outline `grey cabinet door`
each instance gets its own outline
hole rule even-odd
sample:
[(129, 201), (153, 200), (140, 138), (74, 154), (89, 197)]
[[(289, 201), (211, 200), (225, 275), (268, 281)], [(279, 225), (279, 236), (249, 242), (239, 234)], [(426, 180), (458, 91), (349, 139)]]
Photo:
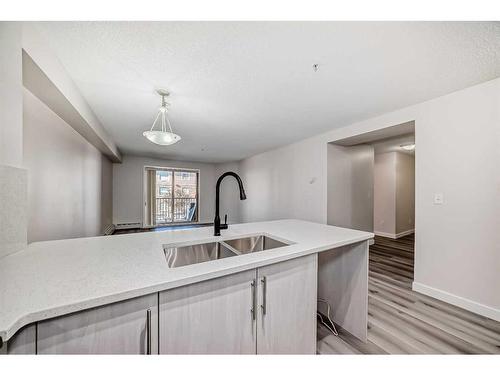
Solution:
[(251, 310), (256, 300), (255, 289), (252, 285), (255, 281), (257, 271), (251, 270), (165, 291), (160, 293), (160, 354), (256, 354), (256, 321), (252, 315)]
[(303, 257), (259, 268), (258, 273), (258, 309), (257, 332), (257, 354), (316, 354), (316, 319), (317, 297), (317, 253)]
[[(147, 354), (148, 344), (148, 339), (150, 339), (151, 354), (158, 354), (158, 293), (145, 296), (91, 309), (68, 315), (44, 321), (38, 322), (37, 343), (37, 354)], [(148, 316), (148, 309), (150, 313), (150, 320)]]

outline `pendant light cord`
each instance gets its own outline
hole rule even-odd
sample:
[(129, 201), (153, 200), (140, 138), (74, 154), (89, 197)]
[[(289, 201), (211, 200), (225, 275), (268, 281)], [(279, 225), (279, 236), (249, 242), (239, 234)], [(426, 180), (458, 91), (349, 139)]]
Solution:
[(174, 133), (173, 132), (169, 119), (168, 121), (167, 112), (167, 104), (165, 100), (165, 95), (161, 95), (162, 99), (161, 106), (160, 110), (159, 110), (150, 130), (152, 132), (161, 114), (161, 131), (163, 132), (167, 132), (167, 124), (170, 133)]
[(165, 110), (163, 110), (162, 112), (161, 110), (161, 115), (162, 121), (161, 126), (162, 124), (162, 131), (165, 132), (166, 132), (165, 115)]
[(168, 126), (170, 133), (173, 133), (171, 125), (169, 120), (165, 112), (165, 118), (168, 125)]

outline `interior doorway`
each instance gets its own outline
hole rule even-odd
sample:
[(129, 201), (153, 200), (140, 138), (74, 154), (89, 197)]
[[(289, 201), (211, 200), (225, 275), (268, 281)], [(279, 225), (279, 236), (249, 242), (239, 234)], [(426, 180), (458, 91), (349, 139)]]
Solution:
[(374, 151), (374, 224), (373, 230), (376, 235), (388, 238), (396, 239), (414, 233), (415, 227), (415, 137), (413, 132), (407, 135), (387, 139), (373, 143)]
[(328, 215), (327, 224), (372, 232), (377, 236), (370, 249), (370, 271), (383, 272), (387, 271), (411, 288), (414, 272), (415, 192), (415, 153), (417, 152), (415, 142), (415, 122), (411, 121), (405, 123), (339, 140), (328, 144), (328, 190)]
[[(418, 152), (415, 146), (415, 123), (411, 121), (406, 123), (344, 139), (328, 144), (328, 180), (328, 224), (355, 229), (375, 232), (375, 237), (369, 247), (368, 292), (368, 343), (361, 342), (340, 329), (337, 336), (321, 328), (318, 331), (318, 352), (323, 353), (372, 353), (376, 354), (391, 353), (406, 353), (407, 343), (399, 338), (405, 334), (404, 324), (387, 334), (385, 330), (387, 321), (392, 323), (398, 321), (406, 306), (400, 308), (394, 301), (398, 299), (405, 302), (401, 295), (413, 300), (421, 297), (411, 290), (414, 277), (415, 209), (415, 153)], [(433, 348), (425, 348), (425, 352), (432, 352)]]
[(415, 124), (413, 120), (405, 123), (335, 141), (328, 144), (327, 224), (368, 231), (392, 238), (397, 238), (414, 230), (415, 190)]

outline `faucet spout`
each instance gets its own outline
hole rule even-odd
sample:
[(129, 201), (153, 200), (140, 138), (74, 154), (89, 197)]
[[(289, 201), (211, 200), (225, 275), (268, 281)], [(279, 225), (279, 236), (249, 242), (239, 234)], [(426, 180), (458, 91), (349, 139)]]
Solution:
[(230, 176), (234, 177), (237, 181), (239, 188), (240, 196), (240, 200), (246, 200), (246, 195), (241, 178), (234, 172), (230, 171), (231, 172), (226, 172), (219, 177), (216, 184), (216, 205), (215, 209), (214, 228), (214, 236), (220, 236), (220, 229), (227, 229), (227, 224), (221, 225), (220, 221), (219, 210), (219, 203), (220, 185), (222, 181), (226, 176)]

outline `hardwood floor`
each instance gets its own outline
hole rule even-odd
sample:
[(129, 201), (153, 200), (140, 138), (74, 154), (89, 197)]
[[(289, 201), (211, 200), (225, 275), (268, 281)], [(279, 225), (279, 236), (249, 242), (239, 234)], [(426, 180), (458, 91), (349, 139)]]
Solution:
[(369, 308), (368, 343), (364, 343), (340, 329), (338, 338), (322, 326), (318, 326), (318, 338), (317, 353), (322, 354), (500, 354), (500, 322), (489, 319), (413, 291), (411, 287), (413, 279), (414, 253), (414, 235), (409, 235), (396, 240), (375, 236), (375, 242), (369, 249)]

